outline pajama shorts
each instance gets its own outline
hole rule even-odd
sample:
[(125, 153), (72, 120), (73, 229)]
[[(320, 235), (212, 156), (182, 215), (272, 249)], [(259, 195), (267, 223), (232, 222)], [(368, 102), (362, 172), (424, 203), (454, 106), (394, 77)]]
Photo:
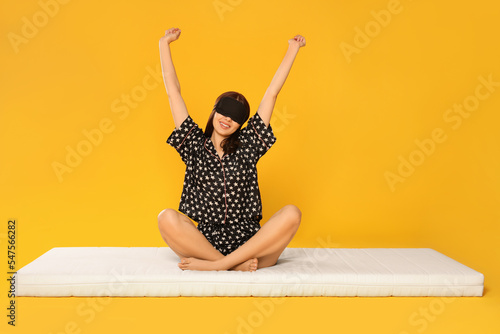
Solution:
[(259, 223), (254, 221), (250, 221), (246, 222), (233, 223), (227, 222), (224, 224), (200, 223), (196, 227), (216, 249), (224, 255), (227, 255), (231, 253), (242, 245), (257, 233), (261, 227)]

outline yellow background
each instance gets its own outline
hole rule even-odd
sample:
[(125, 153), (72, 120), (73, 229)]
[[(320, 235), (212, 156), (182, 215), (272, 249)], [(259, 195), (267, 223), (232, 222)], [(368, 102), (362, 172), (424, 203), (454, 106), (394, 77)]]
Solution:
[[(496, 87), (456, 129), (443, 118), (453, 105), (473, 101), (480, 76), (500, 83), (499, 4), (484, 0), (470, 2), (418, 0), (385, 1), (125, 1), (71, 1), (54, 7), (53, 0), (4, 2), (0, 16), (0, 114), (1, 252), (6, 273), (7, 221), (17, 220), (17, 270), (54, 247), (90, 246), (165, 247), (157, 228), (157, 214), (166, 207), (178, 208), (185, 168), (176, 151), (165, 142), (174, 127), (161, 75), (158, 40), (170, 26), (182, 28), (181, 38), (170, 47), (186, 105), (194, 120), (203, 127), (218, 94), (233, 89), (246, 96), (254, 113), (287, 49), (287, 40), (297, 34), (305, 36), (307, 43), (299, 52), (278, 99), (272, 121), (278, 141), (258, 164), (265, 220), (285, 204), (295, 204), (304, 212), (301, 227), (288, 247), (430, 247), (486, 275), (484, 297), (476, 298), (341, 298), (17, 298), (17, 328), (6, 326), (7, 282), (2, 278), (2, 332), (37, 333), (179, 332), (234, 333), (324, 332), (355, 333), (498, 333), (500, 304), (499, 235), (500, 173), (499, 130), (500, 87)], [(427, 140), (437, 127), (447, 136), (404, 181), (390, 187), (385, 172), (397, 173), (400, 158), (418, 157), (416, 140)], [(83, 159), (59, 180), (53, 168), (54, 162), (66, 164), (67, 148), (75, 149), (87, 139), (82, 131), (96, 129), (107, 119), (111, 128)], [(378, 28), (372, 12), (390, 9), (400, 9), (363, 44), (357, 31)], [(341, 44), (358, 48), (348, 57), (342, 52)], [(260, 311), (263, 304), (274, 305), (269, 312)], [(36, 21), (36, 32), (24, 27)], [(130, 105), (125, 103), (126, 96), (133, 96)], [(76, 312), (84, 307), (86, 316)]]

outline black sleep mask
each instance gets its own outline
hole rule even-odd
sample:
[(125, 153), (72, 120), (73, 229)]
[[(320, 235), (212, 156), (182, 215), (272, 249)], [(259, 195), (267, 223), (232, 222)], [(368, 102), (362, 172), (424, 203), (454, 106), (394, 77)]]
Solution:
[(249, 116), (249, 114), (243, 103), (240, 102), (235, 99), (228, 96), (225, 96), (218, 101), (214, 108), (218, 113), (224, 116), (229, 117), (234, 121), (241, 125), (245, 123)]

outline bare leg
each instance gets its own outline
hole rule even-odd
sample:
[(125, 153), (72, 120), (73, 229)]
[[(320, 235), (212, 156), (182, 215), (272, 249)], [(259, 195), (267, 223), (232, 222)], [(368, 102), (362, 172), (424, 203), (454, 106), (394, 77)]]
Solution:
[[(171, 249), (181, 258), (193, 257), (198, 259), (214, 261), (226, 257), (212, 246), (212, 245), (188, 217), (172, 209), (164, 209), (158, 216), (158, 226), (162, 237)], [(247, 260), (233, 266), (229, 270), (252, 271), (257, 269), (257, 259), (247, 259)]]
[(287, 205), (270, 218), (261, 228), (256, 234), (241, 246), (231, 253), (224, 257), (220, 257), (214, 260), (204, 260), (192, 257), (186, 258), (182, 258), (182, 262), (179, 267), (184, 270), (226, 270), (238, 264), (253, 258), (258, 258), (258, 268), (274, 265), (282, 252), (293, 238), (300, 225), (301, 217), (301, 211), (295, 206), (291, 205)]

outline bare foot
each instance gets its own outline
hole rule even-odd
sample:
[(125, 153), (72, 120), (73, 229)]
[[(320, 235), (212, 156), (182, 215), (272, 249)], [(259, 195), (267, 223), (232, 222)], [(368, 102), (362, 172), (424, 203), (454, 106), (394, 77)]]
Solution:
[(192, 257), (187, 257), (189, 258), (182, 258), (180, 263), (178, 263), (178, 267), (183, 270), (197, 270), (204, 271), (221, 270), (225, 270), (223, 269), (218, 267), (216, 262), (214, 261), (203, 260)]
[(238, 265), (237, 265), (230, 269), (228, 270), (243, 271), (256, 271), (257, 269), (258, 263), (258, 259), (256, 258), (252, 258)]

